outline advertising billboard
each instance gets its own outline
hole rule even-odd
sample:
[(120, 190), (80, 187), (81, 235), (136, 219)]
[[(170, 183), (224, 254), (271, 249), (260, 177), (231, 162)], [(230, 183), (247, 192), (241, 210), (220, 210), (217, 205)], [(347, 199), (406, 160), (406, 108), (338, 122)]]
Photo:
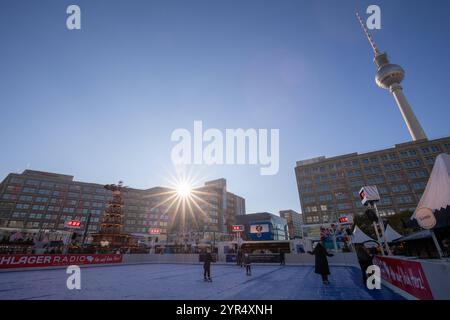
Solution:
[(266, 223), (254, 223), (250, 224), (250, 236), (251, 240), (271, 240), (272, 238), (270, 230), (270, 225), (267, 221)]
[(417, 261), (411, 261), (381, 256), (376, 256), (374, 259), (374, 264), (380, 267), (382, 279), (388, 282), (415, 297), (422, 300), (429, 300), (433, 299), (433, 295), (422, 267), (421, 263)]
[(53, 267), (58, 266), (81, 265), (103, 264), (122, 263), (122, 254), (36, 254), (14, 254), (12, 255), (0, 255), (0, 269), (36, 267)]

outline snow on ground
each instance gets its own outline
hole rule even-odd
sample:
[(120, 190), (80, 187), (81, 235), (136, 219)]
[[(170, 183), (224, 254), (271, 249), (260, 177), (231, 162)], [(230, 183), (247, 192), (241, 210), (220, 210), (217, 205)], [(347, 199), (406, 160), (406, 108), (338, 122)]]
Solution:
[(65, 269), (0, 272), (0, 299), (41, 299), (45, 300), (56, 299), (178, 299), (182, 300), (231, 299), (265, 299), (269, 300), (288, 299), (348, 299), (352, 300), (393, 299), (403, 299), (385, 286), (380, 290), (368, 290), (362, 284), (360, 269), (349, 267), (331, 267), (330, 285), (326, 286), (322, 284), (320, 276), (315, 274), (312, 266), (292, 266), (252, 265), (252, 276), (245, 276), (245, 269), (234, 265), (211, 265), (213, 283), (204, 282), (202, 265), (184, 264), (141, 264), (137, 265), (129, 265), (81, 268), (81, 290), (69, 290), (66, 286), (67, 275)]

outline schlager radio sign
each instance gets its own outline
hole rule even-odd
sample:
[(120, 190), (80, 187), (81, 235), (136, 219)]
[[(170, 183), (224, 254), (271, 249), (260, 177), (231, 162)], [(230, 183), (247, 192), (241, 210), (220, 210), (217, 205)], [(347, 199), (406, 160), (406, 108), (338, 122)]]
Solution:
[(0, 269), (36, 267), (47, 267), (75, 265), (106, 264), (117, 263), (122, 263), (122, 254), (15, 254), (13, 255), (0, 255)]

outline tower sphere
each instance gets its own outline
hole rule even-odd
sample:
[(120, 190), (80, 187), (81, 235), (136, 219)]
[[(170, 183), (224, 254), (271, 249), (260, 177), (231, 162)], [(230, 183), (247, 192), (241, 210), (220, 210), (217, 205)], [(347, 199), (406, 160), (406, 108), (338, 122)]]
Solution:
[(404, 78), (405, 73), (402, 67), (396, 64), (392, 64), (388, 63), (381, 66), (376, 73), (375, 80), (378, 86), (385, 89), (389, 89), (391, 85), (396, 83), (399, 84)]

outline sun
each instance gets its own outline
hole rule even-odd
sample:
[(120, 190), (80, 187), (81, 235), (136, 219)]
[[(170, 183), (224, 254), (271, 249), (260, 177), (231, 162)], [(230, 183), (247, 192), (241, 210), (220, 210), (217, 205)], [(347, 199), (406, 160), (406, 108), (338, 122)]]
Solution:
[(185, 182), (179, 182), (176, 187), (177, 194), (182, 198), (188, 198), (191, 194), (192, 191), (192, 187), (189, 183)]

